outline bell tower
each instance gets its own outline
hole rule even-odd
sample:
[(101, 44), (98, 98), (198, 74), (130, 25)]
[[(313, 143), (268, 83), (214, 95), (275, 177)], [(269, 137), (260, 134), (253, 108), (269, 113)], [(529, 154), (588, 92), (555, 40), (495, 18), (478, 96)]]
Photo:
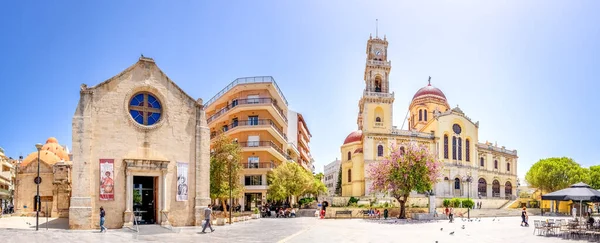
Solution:
[(358, 130), (377, 132), (390, 132), (393, 126), (392, 117), (392, 113), (394, 98), (394, 93), (389, 93), (389, 75), (391, 68), (391, 61), (387, 60), (388, 44), (386, 37), (379, 39), (377, 31), (374, 39), (371, 35), (367, 42), (366, 53), (366, 62), (364, 74), (365, 87), (362, 97), (359, 102), (359, 112), (357, 122)]

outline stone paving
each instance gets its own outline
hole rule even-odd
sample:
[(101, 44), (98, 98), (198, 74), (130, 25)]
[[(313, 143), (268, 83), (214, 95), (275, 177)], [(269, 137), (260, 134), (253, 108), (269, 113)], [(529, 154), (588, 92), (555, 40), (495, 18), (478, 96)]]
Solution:
[[(443, 221), (424, 223), (395, 224), (393, 220), (385, 222), (372, 220), (354, 219), (336, 219), (321, 220), (314, 218), (274, 219), (263, 219), (246, 221), (229, 226), (223, 226), (213, 227), (217, 230), (212, 233), (200, 234), (200, 228), (194, 227), (184, 227), (176, 228), (177, 233), (159, 233), (154, 226), (147, 227), (141, 226), (139, 234), (127, 229), (113, 229), (104, 234), (97, 231), (75, 231), (65, 230), (60, 227), (50, 228), (40, 227), (40, 231), (36, 232), (35, 227), (27, 224), (31, 218), (13, 218), (0, 218), (0, 238), (5, 242), (105, 242), (115, 243), (120, 242), (286, 242), (294, 243), (317, 242), (429, 242), (445, 243), (450, 242), (475, 242), (506, 243), (525, 242), (529, 243), (554, 242), (588, 242), (584, 240), (579, 241), (533, 235), (533, 227), (519, 227), (520, 218), (516, 217), (490, 218), (484, 218), (479, 222), (464, 222), (458, 218), (453, 224)], [(536, 219), (546, 219), (541, 217), (531, 217), (530, 222)], [(465, 225), (465, 229), (461, 229), (461, 225)], [(61, 225), (57, 222), (55, 226)], [(455, 231), (453, 235), (448, 234)]]

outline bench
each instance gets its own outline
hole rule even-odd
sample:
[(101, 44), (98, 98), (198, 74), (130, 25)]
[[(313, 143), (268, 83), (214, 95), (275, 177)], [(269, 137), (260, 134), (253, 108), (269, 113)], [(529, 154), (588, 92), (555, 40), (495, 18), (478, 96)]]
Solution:
[(369, 211), (371, 210), (362, 210), (362, 212), (363, 218), (368, 217), (369, 217)]
[(340, 211), (336, 211), (335, 213), (335, 217), (336, 219), (338, 215), (347, 215), (351, 217), (352, 217), (352, 211), (350, 210), (342, 210)]

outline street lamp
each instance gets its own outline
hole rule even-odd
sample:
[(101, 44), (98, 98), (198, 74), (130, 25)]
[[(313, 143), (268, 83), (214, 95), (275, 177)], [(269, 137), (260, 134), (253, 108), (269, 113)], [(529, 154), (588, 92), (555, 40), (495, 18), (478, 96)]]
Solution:
[(229, 187), (230, 197), (230, 201), (229, 212), (230, 210), (229, 219), (229, 223), (231, 226), (232, 222), (232, 208), (233, 204), (232, 191), (232, 163), (233, 157), (232, 155), (228, 155), (227, 158), (229, 162)]
[[(470, 202), (470, 192), (471, 188), (472, 176), (470, 175), (466, 175), (468, 176), (463, 177), (463, 181), (465, 181), (468, 185), (467, 189), (468, 195), (468, 199)], [(470, 219), (470, 208), (472, 207), (468, 207), (468, 219)]]
[(41, 203), (39, 192), (39, 186), (41, 182), (40, 173), (40, 153), (42, 146), (43, 145), (38, 143), (35, 146), (38, 152), (37, 165), (37, 177), (35, 178), (35, 182), (37, 187), (36, 200), (36, 231), (38, 231), (39, 225), (39, 214)]

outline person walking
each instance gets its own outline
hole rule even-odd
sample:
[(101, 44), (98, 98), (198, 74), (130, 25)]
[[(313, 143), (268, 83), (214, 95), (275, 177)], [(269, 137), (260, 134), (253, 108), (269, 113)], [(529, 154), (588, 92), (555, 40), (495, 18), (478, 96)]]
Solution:
[(523, 207), (522, 212), (521, 218), (522, 218), (521, 226), (529, 227), (527, 226), (529, 226), (528, 221), (528, 215), (526, 211), (526, 209), (527, 208)]
[(577, 218), (577, 209), (575, 205), (573, 203), (572, 214), (574, 219), (576, 220)]
[(206, 233), (205, 231), (207, 227), (209, 227), (212, 233), (213, 231), (214, 233), (214, 229), (212, 228), (211, 221), (212, 211), (211, 204), (208, 204), (207, 208), (204, 211), (205, 221), (206, 221), (204, 225), (201, 233)]
[(453, 215), (454, 217), (453, 211), (453, 207), (450, 207), (449, 212), (449, 222), (452, 223), (453, 223), (453, 218), (454, 220)]
[(101, 205), (100, 210), (100, 225), (101, 231), (99, 232), (103, 233), (101, 232), (106, 232), (107, 230), (108, 229), (104, 226), (105, 220), (105, 211)]

